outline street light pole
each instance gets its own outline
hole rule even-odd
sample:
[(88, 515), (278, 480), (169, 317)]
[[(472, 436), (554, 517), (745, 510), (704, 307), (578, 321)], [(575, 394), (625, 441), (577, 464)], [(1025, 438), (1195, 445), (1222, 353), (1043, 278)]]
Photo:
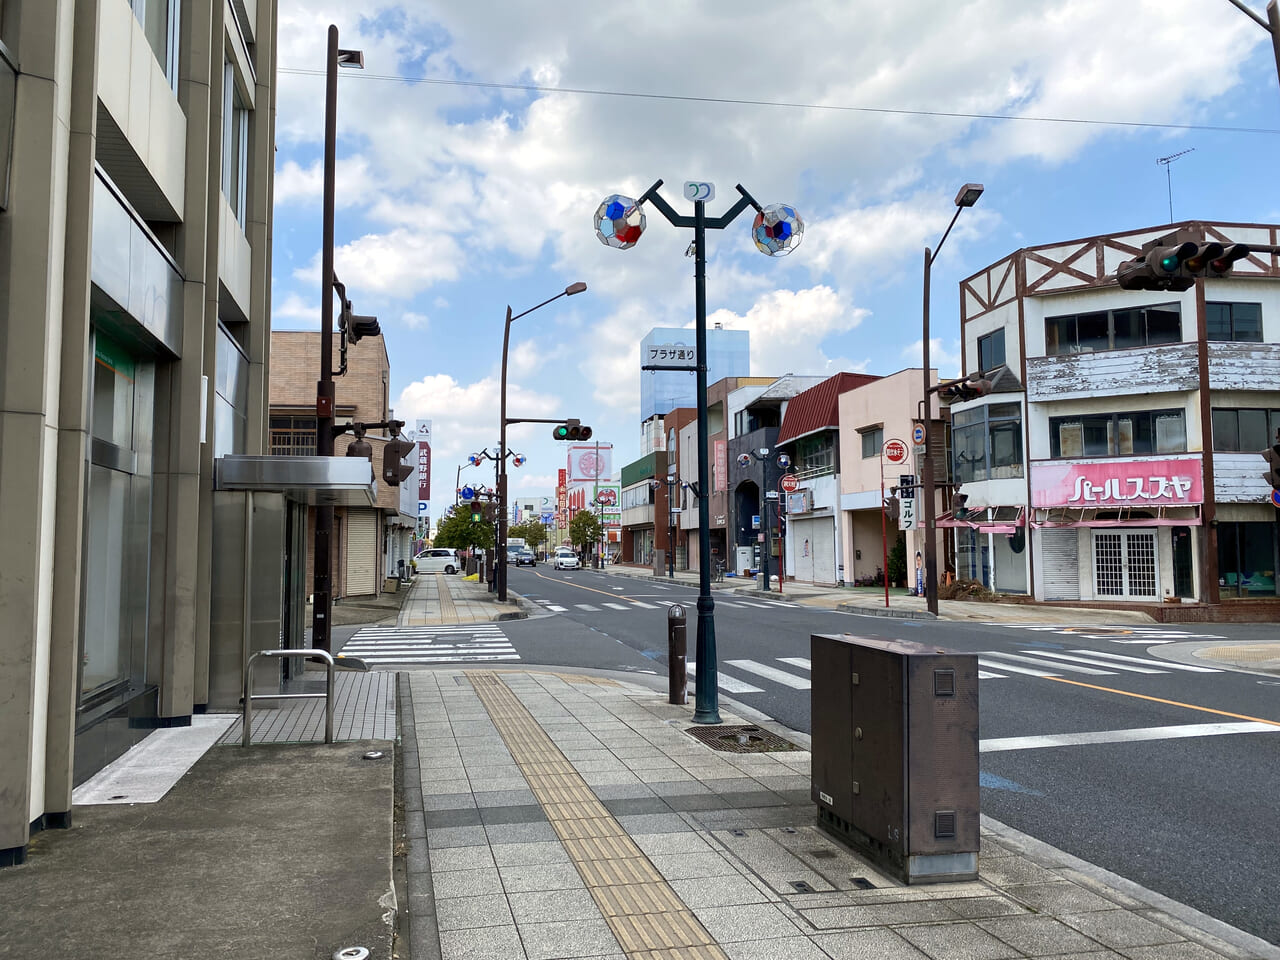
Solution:
[[(320, 377), (317, 383), (316, 414), (316, 456), (329, 457), (334, 456), (334, 425), (336, 393), (332, 367), (333, 358), (334, 224), (336, 156), (337, 72), (339, 65), (363, 68), (363, 55), (358, 51), (340, 50), (338, 27), (330, 24), (328, 31), (326, 74), (325, 123), (323, 157), (322, 238), (322, 285), (320, 363)], [(332, 556), (333, 506), (321, 504), (316, 507), (314, 546), (312, 648), (329, 651), (331, 646)]]
[[(963, 209), (974, 205), (985, 188), (980, 184), (968, 183), (963, 186), (955, 198), (956, 211), (935, 249), (925, 248), (924, 256), (922, 316), (922, 378), (924, 441), (921, 462), (924, 528), (925, 532), (925, 583), (927, 610), (934, 615), (938, 614), (935, 485), (935, 480), (930, 448), (932, 396), (930, 378), (930, 301), (931, 267)], [(885, 574), (887, 590), (887, 565)]]
[(507, 577), (506, 546), (508, 526), (507, 515), (507, 479), (506, 462), (507, 450), (506, 435), (508, 423), (507, 410), (507, 392), (509, 335), (512, 322), (564, 296), (572, 296), (587, 290), (587, 283), (579, 281), (572, 284), (556, 295), (514, 316), (511, 307), (507, 306), (504, 328), (501, 373), (500, 402), (500, 436), (497, 487), (499, 515), (497, 542), (495, 546), (497, 567), (495, 573), (495, 582), (498, 601), (507, 600)]

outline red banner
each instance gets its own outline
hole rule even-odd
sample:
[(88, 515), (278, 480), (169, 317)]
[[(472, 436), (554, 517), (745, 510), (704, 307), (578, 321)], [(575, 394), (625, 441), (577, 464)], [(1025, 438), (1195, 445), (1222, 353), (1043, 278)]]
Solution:
[(714, 443), (714, 465), (713, 492), (727, 491), (727, 441), (717, 439)]
[(1197, 456), (1140, 460), (1066, 461), (1039, 461), (1032, 464), (1032, 501), (1035, 508), (1070, 507), (1189, 505), (1203, 503), (1201, 457)]

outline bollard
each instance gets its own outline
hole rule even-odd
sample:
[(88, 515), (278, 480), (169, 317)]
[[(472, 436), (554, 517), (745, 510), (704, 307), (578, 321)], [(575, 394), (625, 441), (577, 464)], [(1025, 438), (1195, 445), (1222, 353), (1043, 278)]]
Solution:
[(668, 648), (669, 670), (669, 703), (683, 705), (687, 703), (687, 683), (686, 660), (687, 651), (686, 632), (686, 617), (685, 608), (678, 603), (668, 608)]

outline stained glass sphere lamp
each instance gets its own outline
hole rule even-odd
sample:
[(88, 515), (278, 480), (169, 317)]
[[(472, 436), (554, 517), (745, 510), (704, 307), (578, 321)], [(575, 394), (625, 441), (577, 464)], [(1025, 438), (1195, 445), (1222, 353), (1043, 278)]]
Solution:
[(758, 249), (767, 256), (786, 256), (800, 244), (804, 230), (803, 221), (793, 206), (786, 204), (772, 204), (764, 208), (755, 218), (752, 229), (752, 237)]
[(596, 234), (602, 243), (618, 249), (627, 249), (636, 245), (646, 226), (645, 214), (634, 199), (615, 194), (606, 198), (597, 209), (594, 220)]

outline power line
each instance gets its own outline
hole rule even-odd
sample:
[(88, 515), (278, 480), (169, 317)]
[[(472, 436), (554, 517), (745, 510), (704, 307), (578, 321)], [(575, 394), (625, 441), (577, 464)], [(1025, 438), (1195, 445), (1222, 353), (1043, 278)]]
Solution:
[[(1222, 126), (1181, 123), (1172, 123), (942, 111), (750, 99), (650, 93), (589, 88), (555, 87), (541, 85), (373, 74), (352, 71), (343, 80), (367, 80), (439, 85), (547, 94), (552, 93), (707, 104), (804, 109), (900, 116), (976, 120), (995, 120), (1167, 130), (1280, 135), (1280, 129), (1272, 128)], [(325, 77), (325, 71), (299, 68), (279, 68), (278, 74)]]

